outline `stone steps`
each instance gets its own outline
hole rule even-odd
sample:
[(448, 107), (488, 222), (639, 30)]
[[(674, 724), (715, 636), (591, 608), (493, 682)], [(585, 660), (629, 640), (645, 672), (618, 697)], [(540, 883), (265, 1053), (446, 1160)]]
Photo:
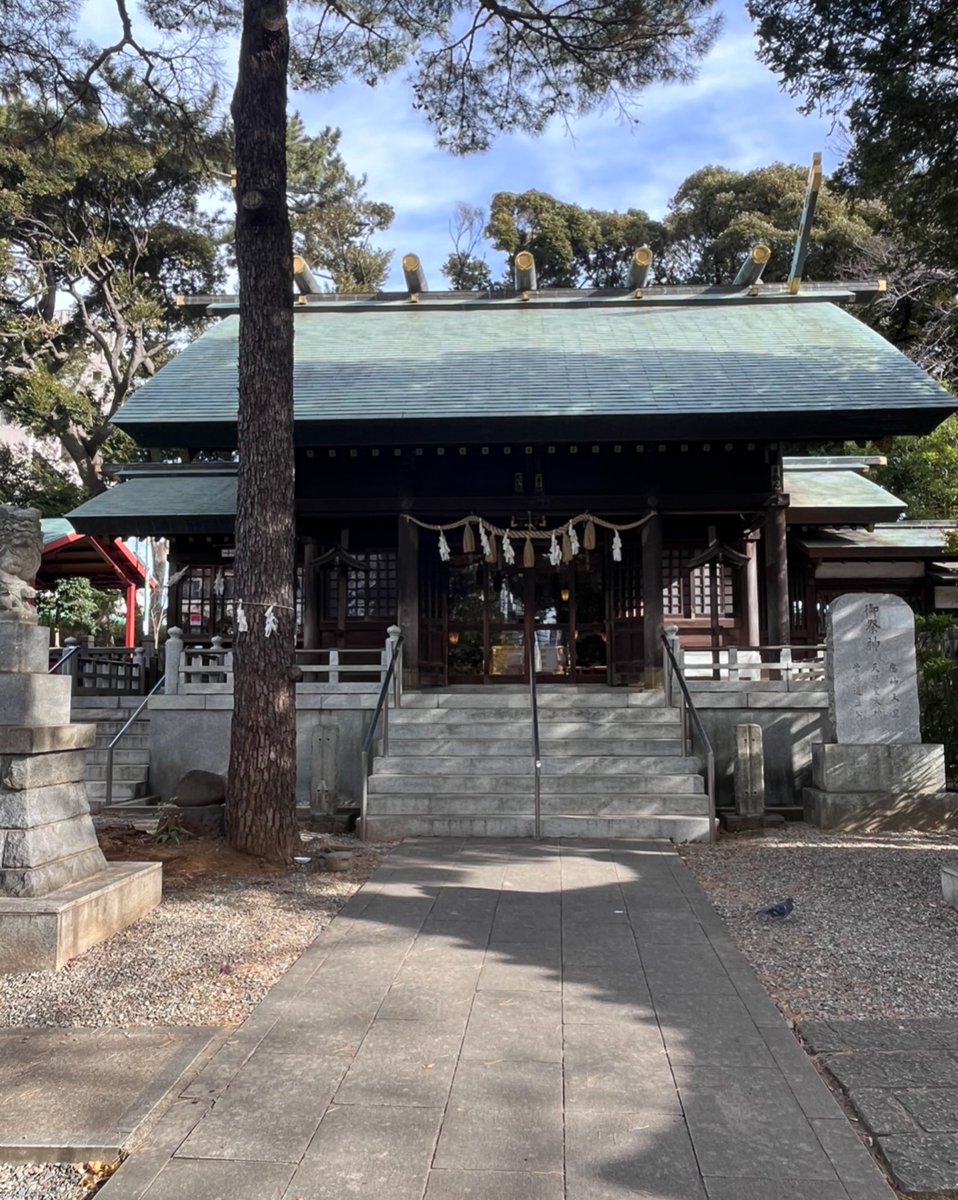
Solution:
[[(96, 724), (96, 743), (86, 753), (85, 781), (91, 813), (98, 814), (105, 810), (107, 751), (110, 743), (126, 723), (143, 697), (73, 697), (72, 720), (78, 723)], [(113, 778), (111, 812), (119, 805), (142, 803), (149, 793), (150, 754), (149, 749), (149, 718), (145, 711), (129, 725), (113, 752)]]
[[(390, 755), (376, 760), (375, 775), (474, 775), (478, 777), (501, 775), (531, 776), (533, 768), (530, 746), (524, 754), (498, 757), (443, 755)], [(550, 775), (635, 775), (664, 770), (670, 773), (688, 773), (699, 769), (695, 759), (678, 755), (674, 756), (638, 755), (620, 756), (580, 755), (542, 758), (542, 777)]]
[[(590, 796), (704, 795), (704, 780), (700, 774), (688, 772), (675, 774), (653, 773), (626, 775), (560, 775), (542, 774), (541, 779), (541, 795), (571, 796), (578, 795)], [(375, 773), (369, 780), (369, 795), (407, 795), (454, 794), (460, 796), (531, 795), (532, 773), (531, 767), (526, 773), (480, 776), (476, 774), (414, 774), (405, 772), (397, 774)]]
[[(449, 710), (465, 708), (484, 709), (518, 709), (528, 714), (530, 706), (529, 688), (504, 686), (474, 690), (467, 688), (435, 692), (429, 691), (407, 692), (403, 695), (401, 711), (420, 709), (438, 709)], [(537, 693), (539, 710), (579, 708), (603, 709), (640, 707), (659, 708), (664, 704), (663, 692), (659, 691), (570, 687), (553, 690), (541, 687)]]
[[(657, 726), (678, 724), (679, 720), (674, 709), (643, 707), (594, 708), (577, 705), (573, 707), (540, 709), (539, 717), (540, 729), (544, 732), (568, 724), (582, 725), (594, 731), (628, 729), (643, 725)], [(437, 708), (390, 709), (390, 728), (414, 728), (418, 726), (441, 724), (444, 728), (473, 723), (491, 727), (513, 722), (523, 722), (532, 725), (528, 704), (523, 711), (515, 707), (493, 708), (482, 707), (470, 708), (459, 706), (447, 709)]]
[[(112, 800), (114, 804), (124, 800), (138, 799), (148, 794), (148, 784), (146, 780), (138, 781), (120, 780), (114, 779), (112, 794)], [(86, 785), (87, 796), (92, 813), (99, 813), (103, 808), (106, 797), (106, 780), (87, 780)]]
[[(542, 794), (540, 800), (540, 816), (604, 817), (707, 816), (708, 798), (701, 793), (689, 795), (682, 794), (604, 795), (595, 794), (571, 795)], [(476, 800), (474, 795), (457, 792), (420, 793), (414, 794), (390, 792), (377, 796), (374, 808), (378, 815), (475, 816)], [(527, 786), (522, 793), (503, 793), (486, 795), (482, 799), (482, 815), (533, 815), (533, 791)]]
[[(531, 757), (532, 749), (531, 732), (516, 737), (491, 739), (434, 737), (424, 738), (390, 739), (390, 757), (451, 756), (505, 758)], [(541, 745), (543, 756), (570, 757), (605, 757), (680, 756), (682, 748), (681, 741), (677, 738), (608, 740), (599, 746), (592, 740), (584, 738), (555, 739)]]
[[(149, 774), (149, 760), (144, 763), (133, 763), (114, 761), (113, 776), (114, 782), (122, 781), (124, 782), (147, 781)], [(107, 766), (105, 762), (99, 763), (87, 761), (85, 777), (88, 783), (99, 781), (105, 781), (107, 777)]]
[[(126, 764), (149, 765), (150, 759), (150, 754), (148, 746), (128, 745), (126, 738), (113, 749), (113, 757), (114, 765)], [(86, 761), (88, 766), (93, 765), (106, 765), (109, 750), (108, 746), (97, 745), (87, 751)]]
[[(648, 738), (679, 738), (682, 734), (679, 720), (631, 721), (618, 724), (613, 721), (597, 723), (580, 720), (540, 721), (540, 741), (558, 744), (565, 740), (592, 740), (608, 744)], [(523, 722), (518, 719), (493, 721), (482, 720), (468, 721), (398, 722), (391, 718), (389, 725), (389, 738), (404, 741), (428, 736), (479, 738), (495, 740), (504, 737), (531, 736), (531, 722)], [(641, 713), (641, 710), (622, 710), (623, 716)]]
[[(544, 838), (662, 839), (680, 842), (708, 840), (708, 819), (704, 817), (675, 816), (584, 817), (572, 816), (549, 816), (541, 819), (540, 835)], [(505, 814), (458, 816), (431, 816), (419, 814), (388, 816), (376, 813), (368, 816), (367, 825), (370, 838), (383, 840), (414, 836), (519, 838), (535, 836), (533, 815)]]
[[(599, 688), (540, 689), (540, 829), (544, 837), (640, 837), (697, 840), (709, 837), (708, 802), (698, 760), (685, 754), (677, 710), (665, 707), (663, 693)], [(525, 687), (405, 693), (402, 709), (390, 712), (389, 755), (377, 758), (368, 787), (368, 828), (372, 837), (423, 836), (534, 836), (534, 778), (530, 697)]]
[(156, 794), (145, 794), (134, 798), (116, 801), (108, 807), (102, 808), (98, 816), (103, 817), (115, 817), (129, 819), (156, 819), (161, 798)]

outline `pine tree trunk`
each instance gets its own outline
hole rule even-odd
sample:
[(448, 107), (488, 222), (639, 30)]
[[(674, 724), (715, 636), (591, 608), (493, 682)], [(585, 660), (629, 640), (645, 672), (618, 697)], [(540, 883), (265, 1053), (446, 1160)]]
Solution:
[[(234, 631), (234, 700), (226, 816), (227, 840), (238, 850), (277, 861), (289, 861), (299, 845), (295, 806), (294, 562), (292, 246), (286, 199), (286, 111), (289, 38), (284, 9), (277, 0), (245, 0), (238, 80), (232, 104), (236, 146), (236, 247), (240, 304), (238, 447), (239, 456), (234, 596), (244, 604), (249, 632)], [(266, 612), (272, 604), (278, 630), (266, 637)]]

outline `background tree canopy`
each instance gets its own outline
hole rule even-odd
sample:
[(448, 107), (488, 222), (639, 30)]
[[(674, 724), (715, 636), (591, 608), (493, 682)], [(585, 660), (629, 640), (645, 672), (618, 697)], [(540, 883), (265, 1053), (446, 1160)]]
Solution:
[(952, 268), (958, 268), (958, 73), (958, 7), (950, 0), (928, 0), (920, 4), (901, 3), (896, 0), (749, 0), (749, 13), (758, 22), (759, 54), (793, 95), (804, 97), (808, 111), (817, 107), (835, 115), (845, 126), (851, 141), (842, 174), (861, 195), (880, 198), (911, 231), (914, 241)]

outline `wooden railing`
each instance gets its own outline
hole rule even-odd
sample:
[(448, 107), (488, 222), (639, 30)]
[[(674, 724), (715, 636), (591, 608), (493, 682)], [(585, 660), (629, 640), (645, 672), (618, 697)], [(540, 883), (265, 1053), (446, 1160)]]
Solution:
[(63, 647), (50, 647), (50, 673), (71, 676), (73, 694), (84, 695), (145, 694), (155, 680), (156, 662), (151, 646), (127, 647), (87, 647), (74, 638), (66, 638)]
[(683, 667), (686, 680), (694, 683), (704, 680), (736, 682), (783, 682), (787, 691), (795, 684), (823, 680), (825, 675), (825, 645), (785, 646), (753, 646), (688, 649), (683, 650)]
[[(341, 648), (297, 649), (294, 662), (301, 674), (301, 682), (305, 684), (357, 685), (380, 686), (391, 663), (395, 643), (400, 634), (398, 626), (390, 626), (383, 648), (345, 649)], [(233, 682), (233, 651), (221, 637), (212, 637), (210, 647), (185, 646), (181, 630), (175, 627), (170, 629), (165, 648), (166, 694), (184, 694), (207, 691), (231, 691)]]

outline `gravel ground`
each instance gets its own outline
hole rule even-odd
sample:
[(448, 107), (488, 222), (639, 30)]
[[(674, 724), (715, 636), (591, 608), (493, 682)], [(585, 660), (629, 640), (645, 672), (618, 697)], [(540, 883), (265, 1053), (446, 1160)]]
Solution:
[(24, 1164), (17, 1166), (0, 1166), (0, 1200), (73, 1200), (84, 1200), (91, 1195), (91, 1188), (83, 1185), (81, 1181), (87, 1174), (82, 1165), (51, 1165)]
[[(0, 975), (0, 1027), (86, 1027), (164, 1025), (239, 1025), (380, 862), (383, 854), (341, 837), (336, 843), (355, 851), (354, 864), (347, 873), (301, 875), (293, 871), (259, 870), (247, 860), (237, 868), (235, 861), (202, 863), (193, 871), (165, 872), (163, 903), (152, 913), (56, 972)], [(185, 843), (184, 854), (202, 850), (203, 843)], [(240, 868), (246, 877), (235, 877)]]
[[(785, 1015), (793, 1021), (958, 1015), (958, 914), (942, 902), (939, 867), (947, 861), (958, 865), (958, 833), (910, 833), (870, 835), (829, 834), (797, 822), (774, 832), (721, 838), (717, 845), (688, 845), (680, 850), (689, 868), (727, 924), (731, 935)], [(794, 915), (777, 923), (756, 916), (756, 910), (788, 897), (795, 899)]]
[[(239, 1024), (379, 864), (385, 853), (349, 838), (313, 838), (303, 850), (306, 854), (337, 846), (355, 852), (349, 869), (343, 874), (298, 872), (266, 867), (222, 849), (222, 843), (189, 842), (180, 847), (154, 848), (149, 835), (129, 831), (130, 851), (125, 857), (144, 857), (144, 849), (165, 860), (163, 903), (152, 913), (56, 972), (0, 975), (0, 1028)], [(0, 1200), (88, 1200), (97, 1182), (81, 1164), (0, 1164)], [(107, 848), (108, 859), (121, 856)]]

